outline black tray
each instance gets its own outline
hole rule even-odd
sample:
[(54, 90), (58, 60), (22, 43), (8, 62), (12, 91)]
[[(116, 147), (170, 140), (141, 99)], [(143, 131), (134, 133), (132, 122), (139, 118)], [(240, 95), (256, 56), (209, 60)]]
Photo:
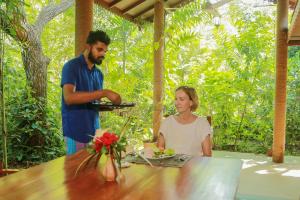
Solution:
[(111, 111), (115, 109), (122, 109), (128, 107), (134, 107), (135, 105), (135, 103), (122, 103), (118, 105), (116, 105), (110, 102), (93, 102), (95, 103), (91, 103), (87, 104), (88, 108), (91, 109), (96, 110), (100, 112), (107, 111)]

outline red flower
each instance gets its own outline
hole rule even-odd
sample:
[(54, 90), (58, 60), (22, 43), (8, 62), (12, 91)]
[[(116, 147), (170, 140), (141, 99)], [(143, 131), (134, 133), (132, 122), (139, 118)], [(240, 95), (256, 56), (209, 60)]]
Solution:
[(106, 132), (100, 137), (96, 137), (95, 140), (95, 145), (94, 147), (96, 151), (97, 152), (101, 151), (102, 146), (104, 145), (107, 149), (108, 151), (110, 150), (110, 146), (118, 141), (118, 139), (119, 139), (117, 135), (113, 133)]
[(100, 152), (103, 146), (103, 145), (102, 141), (98, 138), (96, 138), (94, 146), (94, 150), (95, 149), (97, 153)]

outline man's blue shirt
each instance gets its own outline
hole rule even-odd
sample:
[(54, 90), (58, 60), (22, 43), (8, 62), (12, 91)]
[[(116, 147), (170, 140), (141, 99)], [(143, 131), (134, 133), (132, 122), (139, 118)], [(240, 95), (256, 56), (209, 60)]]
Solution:
[[(62, 120), (63, 132), (64, 136), (69, 137), (79, 142), (86, 143), (90, 141), (95, 133), (96, 129), (100, 128), (99, 119), (99, 113), (96, 111), (87, 108), (87, 104), (71, 105), (67, 105), (65, 102), (62, 93)], [(97, 90), (103, 89), (103, 75), (101, 71), (95, 66), (90, 70), (89, 70), (86, 62), (83, 55), (79, 56), (67, 62), (64, 66), (62, 71), (61, 88), (65, 84), (73, 84), (76, 88), (76, 92), (91, 92)]]

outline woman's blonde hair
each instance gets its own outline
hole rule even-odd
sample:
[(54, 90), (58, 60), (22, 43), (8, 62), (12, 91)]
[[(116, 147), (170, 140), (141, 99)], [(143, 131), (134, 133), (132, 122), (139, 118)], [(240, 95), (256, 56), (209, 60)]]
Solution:
[(199, 103), (198, 96), (195, 89), (191, 87), (185, 86), (181, 86), (177, 88), (176, 91), (176, 92), (180, 90), (181, 90), (188, 95), (189, 98), (192, 102), (193, 103), (191, 107), (191, 111), (195, 111), (198, 107)]

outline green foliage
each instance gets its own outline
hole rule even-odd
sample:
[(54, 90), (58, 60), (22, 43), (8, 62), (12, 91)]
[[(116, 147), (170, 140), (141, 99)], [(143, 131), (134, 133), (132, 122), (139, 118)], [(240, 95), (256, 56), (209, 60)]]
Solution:
[(109, 51), (103, 64), (100, 68), (104, 74), (104, 87), (115, 90), (121, 94), (124, 102), (136, 102), (136, 108), (113, 113), (107, 112), (101, 113), (101, 128), (110, 128), (114, 131), (118, 132), (128, 117), (132, 117), (131, 124), (125, 134), (128, 135), (128, 141), (130, 145), (142, 146), (142, 140), (150, 139), (152, 134), (152, 86), (153, 46), (152, 39), (143, 39), (145, 38), (153, 38), (152, 27), (146, 25), (140, 30), (135, 25), (109, 13), (103, 9), (99, 8), (100, 9), (95, 11), (95, 28), (100, 27), (110, 35), (112, 39), (112, 43), (109, 47)]
[[(4, 83), (5, 89), (6, 113), (8, 137), (8, 150), (9, 166), (29, 166), (53, 159), (64, 154), (63, 141), (62, 142), (61, 126), (59, 114), (55, 110), (51, 98), (48, 99), (49, 105), (46, 109), (39, 104), (38, 101), (31, 97), (30, 88), (26, 88), (26, 79), (24, 69), (21, 60), (21, 55), (18, 53), (19, 49), (18, 45), (7, 38), (5, 46), (6, 55), (4, 62), (4, 72), (5, 76)], [(46, 115), (46, 121), (41, 120), (41, 115)], [(0, 153), (1, 156), (2, 151)]]
[[(211, 22), (213, 17), (200, 8), (206, 7), (199, 1), (167, 15), (165, 33), (166, 44), (165, 55), (165, 83), (164, 116), (176, 113), (174, 105), (174, 90), (180, 85), (191, 85), (197, 89), (200, 99), (200, 109), (196, 112), (200, 115), (211, 115), (213, 119), (215, 149), (232, 150), (246, 152), (264, 153), (272, 147), (273, 127), (274, 72), (275, 60), (274, 10), (269, 8), (250, 8), (240, 3), (231, 3), (228, 8), (226, 17), (222, 16), (231, 25), (225, 24), (214, 26)], [(101, 27), (108, 32), (114, 38), (111, 51), (105, 62), (104, 68), (106, 80), (106, 87), (115, 89), (120, 92), (125, 100), (137, 102), (137, 112), (130, 113), (137, 118), (132, 122), (132, 127), (129, 132), (136, 143), (144, 139), (148, 139), (151, 134), (152, 100), (152, 54), (155, 47), (150, 41), (141, 38), (153, 38), (148, 32), (153, 32), (152, 27), (146, 26), (138, 32), (136, 28), (105, 11), (101, 10), (97, 27)], [(113, 113), (104, 113), (102, 117), (102, 127), (115, 127), (122, 123), (123, 118)], [(126, 55), (126, 66), (120, 74), (120, 69), (125, 61), (121, 57), (119, 50), (124, 38), (125, 33), (127, 37), (125, 51), (131, 53)], [(299, 142), (297, 129), (286, 133), (295, 135), (296, 142), (287, 139), (287, 151), (294, 154), (298, 151), (290, 151), (291, 144)], [(300, 113), (295, 109), (294, 118), (291, 123), (297, 124), (296, 120)], [(288, 106), (294, 105), (295, 101), (289, 101)], [(109, 23), (102, 18), (108, 19)]]
[[(212, 116), (214, 135), (214, 149), (248, 152), (264, 153), (271, 148), (273, 133), (273, 110), (275, 75), (275, 11), (273, 7), (261, 8), (254, 8), (237, 1), (233, 1), (224, 8), (221, 18), (221, 24), (217, 26), (212, 23), (213, 16), (203, 8), (207, 7), (202, 0), (198, 0), (174, 12), (168, 12), (165, 25), (164, 84), (164, 116), (176, 113), (174, 105), (174, 90), (181, 85), (188, 85), (196, 88), (200, 99), (200, 107), (197, 111), (197, 115)], [(63, 64), (74, 56), (74, 28), (75, 12), (73, 8), (53, 20), (45, 27), (42, 37), (43, 51), (51, 60), (48, 70), (48, 106), (45, 110), (47, 121), (41, 122), (36, 112), (39, 108), (35, 101), (25, 91), (25, 75), (19, 53), (20, 49), (10, 41), (6, 41), (5, 67), (5, 74), (7, 110), (9, 119), (9, 133), (10, 137), (9, 156), (12, 162), (24, 162), (28, 161), (39, 162), (51, 159), (63, 153), (60, 106), (61, 96), (60, 77)], [(101, 113), (101, 128), (110, 128), (115, 132), (119, 132), (128, 117), (132, 118), (129, 128), (125, 133), (128, 139), (129, 145), (141, 146), (143, 141), (152, 138), (153, 83), (153, 51), (155, 47), (153, 43), (153, 24), (146, 24), (139, 28), (133, 24), (100, 8), (95, 8), (94, 29), (101, 29), (107, 32), (112, 39), (106, 58), (100, 67), (105, 77), (104, 87), (119, 92), (124, 102), (136, 102), (136, 108), (112, 112)], [(286, 139), (286, 152), (294, 155), (299, 154), (300, 128), (300, 76), (299, 72), (300, 60), (299, 48), (292, 46), (289, 50), (288, 93)], [(28, 18), (31, 23), (36, 19), (36, 15), (44, 2), (38, 2), (28, 1), (31, 6), (24, 8), (31, 13)], [(31, 140), (37, 129), (42, 135), (44, 141), (38, 141), (39, 136), (35, 137), (40, 145), (31, 145)]]
[(0, 0), (0, 28), (6, 33), (12, 37), (15, 38), (17, 37), (17, 33), (16, 30), (21, 28), (20, 24), (19, 24), (15, 22), (21, 21), (24, 17), (25, 15), (23, 10), (24, 6), (28, 6), (25, 2), (24, 0)]
[(288, 88), (287, 92), (288, 94), (287, 99), (288, 105), (287, 103), (286, 130), (286, 148), (289, 153), (294, 154), (299, 154), (300, 138), (300, 82), (300, 72), (299, 68), (300, 64), (300, 46), (296, 47), (289, 47), (289, 60), (288, 83), (289, 81)]
[[(62, 155), (64, 152), (62, 147), (63, 143), (60, 131), (59, 123), (51, 111), (44, 108), (47, 116), (46, 121), (41, 121), (41, 115), (44, 113), (38, 113), (41, 108), (38, 101), (31, 97), (29, 92), (15, 93), (14, 98), (11, 98), (7, 103), (8, 110), (7, 108), (8, 134), (9, 132), (8, 140), (9, 148), (8, 155), (10, 163), (16, 164), (21, 163), (27, 163), (32, 164), (47, 161)], [(26, 91), (30, 91), (28, 88)]]

